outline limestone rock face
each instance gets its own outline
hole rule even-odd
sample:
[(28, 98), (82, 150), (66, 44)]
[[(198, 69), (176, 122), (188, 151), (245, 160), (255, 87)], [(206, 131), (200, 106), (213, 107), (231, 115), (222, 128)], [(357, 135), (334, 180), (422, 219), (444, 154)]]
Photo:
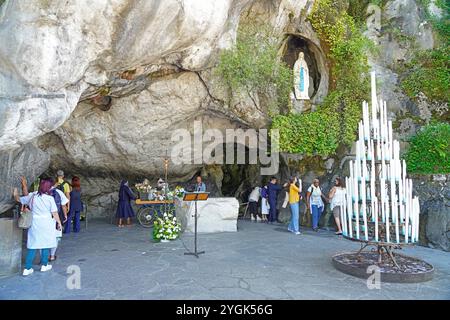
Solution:
[(185, 70), (202, 70), (209, 64), (213, 52), (230, 45), (235, 36), (236, 27), (241, 10), (251, 0), (220, 0), (216, 1), (176, 0), (163, 1), (107, 0), (92, 1), (82, 0), (57, 1), (11, 1), (7, 0), (0, 9), (0, 39), (9, 45), (0, 47), (0, 151), (17, 147), (47, 132), (55, 130), (65, 122), (75, 108), (83, 92), (91, 85), (102, 86), (123, 71), (134, 69), (144, 74), (156, 69), (161, 65), (174, 65)]
[(450, 251), (450, 196), (449, 175), (427, 175), (423, 176), (419, 176), (414, 179), (414, 190), (419, 197), (421, 210), (421, 227), (419, 239), (422, 245), (427, 245), (434, 248), (438, 248), (446, 251)]
[(20, 177), (25, 176), (30, 183), (35, 179), (35, 177), (43, 173), (49, 167), (50, 158), (47, 154), (32, 144), (30, 143), (18, 149), (5, 152), (0, 154), (0, 213), (6, 211), (14, 205), (14, 201), (12, 195), (13, 188), (16, 187), (20, 190)]
[(434, 45), (434, 38), (431, 24), (426, 22), (424, 9), (417, 5), (416, 1), (404, 0), (389, 0), (382, 9), (375, 6), (369, 6), (367, 23), (368, 29), (365, 35), (374, 41), (378, 48), (377, 53), (369, 58), (369, 63), (380, 79), (379, 88), (381, 94), (388, 104), (388, 108), (391, 113), (403, 110), (411, 106), (411, 102), (408, 97), (404, 94), (400, 88), (399, 74), (396, 69), (398, 65), (411, 59), (414, 48), (427, 49), (431, 49)]

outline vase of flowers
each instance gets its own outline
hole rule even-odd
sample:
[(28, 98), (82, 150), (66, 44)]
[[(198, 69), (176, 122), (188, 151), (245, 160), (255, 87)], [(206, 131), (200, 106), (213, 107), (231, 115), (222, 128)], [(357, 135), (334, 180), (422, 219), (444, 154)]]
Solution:
[(152, 188), (150, 184), (148, 179), (143, 179), (145, 180), (141, 183), (136, 184), (135, 186), (139, 194), (139, 198), (142, 200), (149, 200), (149, 195), (152, 191)]
[(169, 209), (168, 211), (163, 213), (162, 217), (158, 216), (154, 223), (153, 228), (153, 239), (157, 241), (166, 242), (172, 240), (178, 239), (181, 229), (181, 224), (177, 220), (177, 219)]

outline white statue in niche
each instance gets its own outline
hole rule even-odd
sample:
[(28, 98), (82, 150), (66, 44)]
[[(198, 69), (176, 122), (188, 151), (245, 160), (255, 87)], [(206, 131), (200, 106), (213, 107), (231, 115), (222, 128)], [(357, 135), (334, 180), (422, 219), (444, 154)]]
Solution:
[(304, 53), (300, 52), (297, 60), (294, 65), (294, 88), (295, 96), (297, 100), (309, 100), (309, 72), (307, 64), (304, 58)]

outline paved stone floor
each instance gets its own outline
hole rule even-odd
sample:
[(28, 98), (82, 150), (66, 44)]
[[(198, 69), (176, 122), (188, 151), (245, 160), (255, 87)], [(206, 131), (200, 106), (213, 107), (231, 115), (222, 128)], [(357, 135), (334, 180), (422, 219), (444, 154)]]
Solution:
[[(450, 253), (422, 247), (407, 248), (403, 253), (422, 258), (434, 265), (436, 270), (433, 281), (417, 284), (395, 284), (383, 283), (380, 290), (369, 290), (364, 280), (345, 275), (334, 269), (331, 263), (331, 256), (338, 252), (358, 249), (360, 245), (336, 236), (333, 232), (322, 230), (317, 234), (307, 230), (300, 237), (287, 232), (283, 226), (239, 221), (239, 229), (237, 233), (206, 234), (199, 237), (199, 248), (207, 252), (198, 259), (192, 256), (185, 256), (186, 248), (193, 248), (193, 236), (183, 235), (181, 239), (170, 243), (152, 243), (150, 230), (136, 225), (120, 229), (103, 221), (95, 221), (79, 234), (70, 234), (63, 239), (57, 260), (52, 271), (42, 274), (35, 265), (35, 273), (26, 278), (19, 275), (0, 279), (0, 299), (450, 299)], [(81, 271), (81, 289), (68, 290), (66, 283), (68, 278), (67, 269), (70, 265), (78, 265)]]

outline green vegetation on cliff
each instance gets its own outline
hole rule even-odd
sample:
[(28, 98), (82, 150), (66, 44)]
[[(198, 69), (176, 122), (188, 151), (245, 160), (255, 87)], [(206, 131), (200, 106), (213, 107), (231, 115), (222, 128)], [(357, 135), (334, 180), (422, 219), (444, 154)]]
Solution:
[(450, 103), (450, 64), (449, 60), (450, 52), (450, 1), (438, 0), (434, 3), (442, 12), (442, 16), (438, 17), (428, 11), (430, 0), (420, 0), (420, 2), (425, 9), (427, 19), (432, 25), (436, 33), (435, 39), (437, 44), (436, 48), (428, 50), (417, 50), (413, 59), (405, 65), (407, 71), (404, 75), (402, 81), (402, 88), (409, 97), (413, 99), (417, 99), (419, 93), (423, 93), (429, 100), (446, 103)]
[(363, 100), (367, 100), (370, 92), (368, 77), (367, 49), (370, 45), (369, 40), (363, 36), (361, 27), (349, 13), (346, 1), (319, 0), (314, 3), (309, 19), (314, 29), (319, 35), (326, 50), (328, 58), (331, 64), (331, 75), (330, 92), (322, 104), (315, 112), (298, 114), (279, 115), (274, 117), (272, 127), (280, 130), (280, 149), (285, 152), (296, 153), (301, 153), (309, 156), (318, 155), (328, 156), (334, 154), (340, 143), (351, 145), (355, 139), (355, 135), (361, 115), (361, 105)]
[(407, 161), (408, 172), (423, 174), (450, 173), (450, 123), (433, 123), (423, 127), (416, 135), (414, 135), (410, 140), (409, 147), (403, 158)]
[(221, 54), (219, 64), (217, 69), (218, 73), (233, 93), (247, 94), (254, 101), (256, 101), (256, 95), (263, 97), (266, 102), (270, 114), (276, 114), (281, 108), (289, 106), (289, 95), (292, 85), (293, 78), (292, 73), (288, 66), (278, 58), (278, 40), (271, 34), (271, 30), (267, 26), (257, 22), (240, 24), (236, 44), (236, 46), (230, 50), (226, 50)]

